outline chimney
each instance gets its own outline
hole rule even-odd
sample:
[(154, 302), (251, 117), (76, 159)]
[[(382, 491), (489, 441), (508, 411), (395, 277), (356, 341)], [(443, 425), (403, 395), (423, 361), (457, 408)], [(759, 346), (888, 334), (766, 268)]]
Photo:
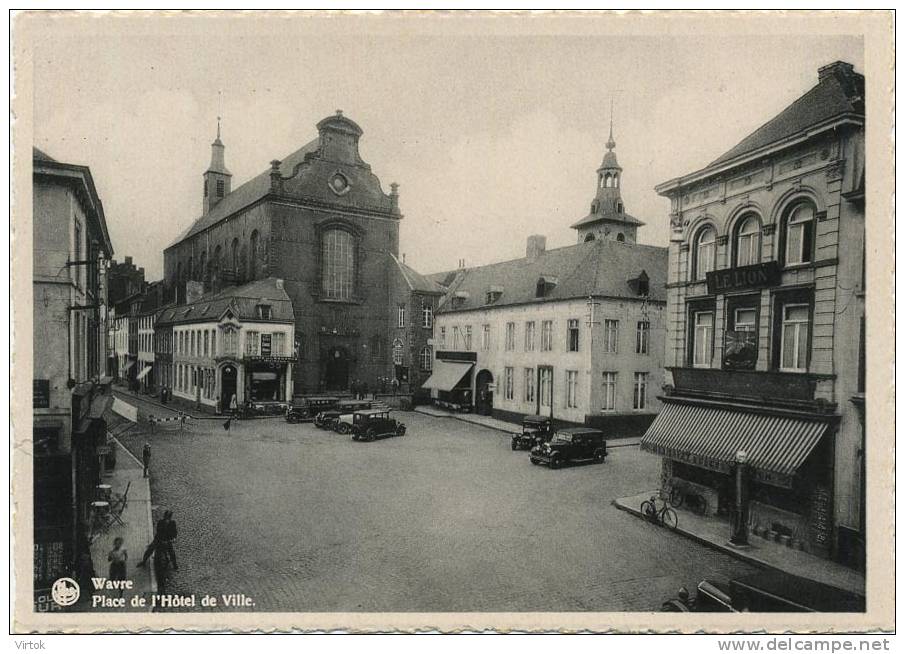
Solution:
[(458, 260), (458, 269), (462, 270), (463, 269), (465, 268), (465, 260), (464, 258)]
[(546, 237), (542, 235), (532, 235), (528, 237), (527, 242), (526, 255), (528, 259), (532, 260), (536, 259), (545, 252), (546, 242)]
[(818, 69), (818, 82), (822, 82), (830, 76), (835, 76), (838, 78), (847, 77), (851, 75), (854, 69), (853, 65), (842, 61), (836, 61)]
[(127, 266), (131, 266), (132, 264), (133, 259), (132, 256), (126, 256), (125, 259), (125, 265)]
[(275, 159), (270, 162), (271, 166), (270, 174), (271, 186), (271, 191), (275, 193), (281, 193), (283, 189), (283, 179), (280, 172), (281, 161)]

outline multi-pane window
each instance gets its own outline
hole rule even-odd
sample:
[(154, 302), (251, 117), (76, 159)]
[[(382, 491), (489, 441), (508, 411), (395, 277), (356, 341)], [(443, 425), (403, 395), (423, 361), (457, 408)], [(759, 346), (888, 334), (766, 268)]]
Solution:
[(568, 319), (567, 340), (567, 350), (570, 352), (579, 352), (579, 319)]
[(258, 331), (248, 331), (245, 338), (246, 346), (246, 356), (257, 356), (259, 352), (260, 337)]
[(468, 351), (472, 350), (472, 328), (469, 324), (463, 328), (463, 339), (464, 349)]
[(604, 321), (604, 352), (611, 353), (616, 353), (618, 349), (619, 321), (609, 319)]
[(285, 345), (286, 333), (278, 332), (272, 335), (271, 355), (273, 356), (280, 357), (285, 356)]
[(399, 339), (395, 339), (393, 342), (392, 356), (394, 365), (403, 365), (404, 347), (403, 342)]
[(224, 331), (224, 354), (234, 356), (238, 354), (238, 331), (232, 328), (229, 328)]
[(553, 347), (553, 321), (549, 320), (544, 320), (542, 324), (541, 351), (552, 351)]
[(446, 327), (440, 327), (439, 332), (439, 342), (440, 348), (446, 348)]
[(780, 369), (784, 371), (802, 372), (807, 370), (808, 352), (809, 306), (805, 304), (795, 304), (793, 305), (783, 305), (782, 310), (781, 352)]
[(602, 386), (602, 405), (601, 410), (605, 412), (611, 411), (615, 411), (616, 407), (616, 386), (617, 372), (604, 372)]
[(714, 313), (710, 311), (698, 312), (693, 314), (693, 366), (698, 367), (707, 368), (711, 367), (713, 344)]
[(217, 339), (216, 337), (217, 333), (215, 330), (211, 330), (211, 356), (213, 357), (217, 356)]
[(759, 219), (754, 215), (749, 215), (740, 222), (737, 232), (736, 243), (736, 266), (745, 266), (755, 264), (760, 262), (760, 235), (761, 229)]
[(637, 323), (636, 338), (636, 353), (641, 354), (648, 354), (649, 350), (650, 324), (648, 321), (640, 321)]
[(432, 328), (433, 320), (433, 312), (431, 304), (422, 304), (422, 328)]
[(352, 295), (354, 267), (354, 243), (352, 235), (346, 231), (337, 229), (327, 231), (323, 236), (322, 247), (322, 289), (326, 298), (345, 300), (350, 299)]
[(570, 370), (566, 372), (566, 406), (569, 408), (578, 408), (578, 371)]
[(397, 310), (397, 328), (404, 328), (406, 325), (406, 309), (405, 305), (400, 305)]
[(504, 367), (504, 398), (507, 400), (514, 400), (514, 369), (511, 367)]
[(489, 324), (482, 325), (481, 342), (481, 347), (482, 351), (489, 351), (491, 348), (491, 328)]
[(706, 273), (715, 269), (716, 233), (715, 229), (709, 226), (706, 226), (698, 232), (695, 244), (694, 265), (694, 280), (702, 280), (706, 279)]
[(637, 372), (634, 374), (633, 395), (633, 409), (638, 410), (646, 409), (647, 404), (647, 395), (648, 373), (644, 372)]
[(524, 368), (524, 401), (532, 404), (535, 400), (535, 372), (533, 368)]
[(524, 344), (524, 348), (526, 352), (534, 351), (535, 347), (535, 321), (530, 321), (525, 323)]
[(729, 324), (724, 336), (723, 351), (723, 368), (738, 370), (755, 370), (758, 354), (757, 349), (757, 309), (752, 306), (737, 306), (732, 308), (728, 315)]
[(203, 343), (203, 356), (209, 356), (209, 344), (210, 346), (209, 339), (210, 335), (209, 331), (205, 330), (203, 334), (204, 338)]
[(548, 368), (541, 368), (539, 371), (539, 397), (541, 406), (546, 407), (551, 406), (552, 398), (552, 369)]
[(814, 240), (814, 211), (812, 205), (804, 203), (797, 206), (792, 210), (787, 219), (785, 238), (785, 264), (790, 265), (811, 262)]
[(420, 357), (420, 364), (421, 370), (426, 371), (432, 371), (432, 352), (430, 347), (426, 346), (421, 350)]
[(515, 348), (515, 322), (510, 322), (506, 324), (505, 351), (513, 351)]
[(453, 344), (453, 350), (458, 350), (460, 346), (460, 328), (457, 326), (453, 326), (452, 330)]

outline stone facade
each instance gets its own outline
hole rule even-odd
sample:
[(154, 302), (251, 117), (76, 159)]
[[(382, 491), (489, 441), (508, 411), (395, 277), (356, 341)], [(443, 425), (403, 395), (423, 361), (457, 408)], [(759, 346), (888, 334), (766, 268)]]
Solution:
[[(800, 99), (799, 105), (836, 92), (842, 109), (809, 134), (782, 134), (794, 120), (795, 104), (761, 130), (777, 130), (777, 138), (755, 149), (719, 159), (710, 167), (656, 187), (671, 202), (669, 262), (667, 377), (678, 393), (721, 394), (724, 402), (751, 402), (754, 394), (768, 406), (789, 408), (793, 388), (804, 387), (797, 410), (833, 417), (834, 426), (824, 438), (833, 442), (822, 463), (832, 498), (832, 552), (845, 559), (848, 546), (840, 542), (863, 537), (863, 431), (858, 399), (864, 397), (859, 362), (863, 362), (864, 278), (865, 239), (863, 197), (864, 171), (863, 78), (839, 62), (820, 71), (818, 97), (812, 92)], [(772, 271), (768, 283), (750, 283), (752, 271)], [(810, 497), (801, 497), (798, 508), (807, 521)], [(701, 350), (708, 329), (710, 352)], [(815, 116), (827, 103), (808, 108)], [(729, 287), (713, 290), (723, 279)], [(737, 323), (746, 314), (744, 331)], [(729, 273), (717, 280), (719, 270)]]
[[(390, 255), (398, 255), (400, 214), (395, 183), (387, 195), (357, 150), (362, 130), (340, 112), (318, 123), (319, 137), (282, 161), (272, 161), (270, 169), (212, 202), (205, 196), (206, 212), (165, 253), (165, 283), (181, 288), (189, 280), (201, 280), (206, 291), (216, 291), (226, 285), (272, 276), (283, 279), (295, 313), (295, 331), (299, 360), (294, 370), (295, 392), (346, 391), (355, 378), (373, 387), (393, 369), (391, 327), (393, 319), (390, 298), (394, 261)], [(207, 177), (225, 168), (218, 136)]]

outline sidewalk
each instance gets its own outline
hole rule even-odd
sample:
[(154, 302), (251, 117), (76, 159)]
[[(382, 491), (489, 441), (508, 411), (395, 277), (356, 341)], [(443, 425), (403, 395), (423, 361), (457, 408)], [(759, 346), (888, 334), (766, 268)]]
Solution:
[[(751, 535), (749, 539), (750, 546), (746, 548), (736, 548), (728, 544), (729, 525), (727, 521), (713, 518), (705, 518), (687, 510), (677, 509), (678, 521), (677, 532), (703, 544), (755, 565), (778, 570), (862, 595), (866, 594), (864, 575), (840, 564)], [(616, 499), (612, 503), (620, 509), (641, 517), (640, 507), (643, 501), (648, 499), (657, 491), (649, 491), (632, 496)]]
[[(143, 466), (117, 441), (117, 462), (113, 472), (104, 476), (103, 482), (111, 485), (114, 493), (123, 493), (130, 481), (127, 504), (121, 516), (124, 526), (115, 522), (106, 533), (100, 534), (90, 547), (95, 577), (107, 577), (109, 570), (107, 555), (113, 547), (113, 538), (122, 537), (129, 557), (127, 564), (127, 578), (135, 583), (133, 589), (124, 591), (123, 596), (126, 602), (125, 610), (132, 611), (150, 610), (151, 595), (157, 592), (157, 586), (151, 565), (141, 568), (136, 567), (146, 547), (152, 540), (153, 530), (149, 479), (143, 477)], [(137, 609), (130, 606), (130, 599), (137, 595), (144, 595), (147, 601), (147, 609)], [(114, 598), (119, 594), (115, 590), (96, 594)], [(122, 609), (103, 609), (98, 607), (92, 610), (105, 610), (116, 611)]]

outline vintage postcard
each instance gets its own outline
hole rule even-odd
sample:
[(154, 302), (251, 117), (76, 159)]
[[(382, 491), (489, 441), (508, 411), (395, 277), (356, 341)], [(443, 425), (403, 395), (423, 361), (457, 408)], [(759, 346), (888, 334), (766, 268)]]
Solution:
[(225, 630), (664, 632), (857, 632), (894, 629), (893, 380), (893, 15), (889, 12), (497, 12), (65, 12), (22, 12), (12, 18), (13, 201), (12, 500), (14, 631), (19, 633)]

